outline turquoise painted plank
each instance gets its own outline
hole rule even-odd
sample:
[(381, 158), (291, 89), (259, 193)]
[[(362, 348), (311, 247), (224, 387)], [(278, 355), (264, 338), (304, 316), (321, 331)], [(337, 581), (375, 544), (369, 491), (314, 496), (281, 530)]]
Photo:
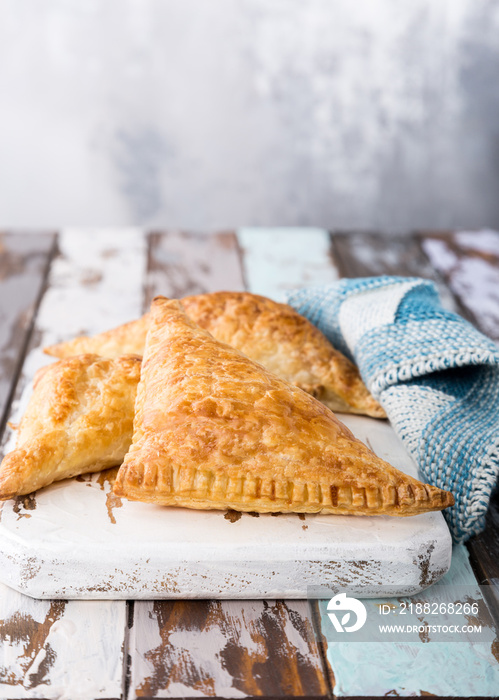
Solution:
[(243, 228), (237, 231), (238, 242), (243, 254), (243, 267), (248, 290), (254, 293), (263, 295), (280, 302), (285, 301), (285, 294), (287, 290), (306, 285), (330, 283), (338, 279), (338, 273), (331, 255), (331, 244), (329, 235), (326, 230), (314, 228)]
[[(499, 693), (499, 645), (497, 638), (493, 644), (473, 644), (464, 642), (446, 643), (402, 642), (354, 642), (328, 643), (327, 656), (334, 673), (335, 683), (333, 690), (336, 696), (381, 696), (386, 695), (417, 696), (427, 693), (439, 696), (484, 697), (497, 697)], [(464, 545), (454, 546), (452, 567), (438, 585), (460, 586), (467, 585), (476, 586), (476, 580), (470, 565), (468, 553)], [(319, 607), (323, 636), (327, 639), (327, 601), (320, 601)]]

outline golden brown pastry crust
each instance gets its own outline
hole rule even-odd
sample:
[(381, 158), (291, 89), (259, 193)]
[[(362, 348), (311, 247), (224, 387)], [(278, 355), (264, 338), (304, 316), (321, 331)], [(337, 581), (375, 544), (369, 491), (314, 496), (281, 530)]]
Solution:
[(49, 355), (61, 359), (83, 354), (93, 354), (108, 358), (114, 358), (124, 355), (137, 355), (142, 356), (144, 350), (145, 340), (149, 324), (149, 314), (145, 314), (140, 318), (91, 337), (85, 336), (80, 336), (68, 341), (45, 347), (44, 352)]
[(134, 401), (140, 376), (141, 358), (137, 356), (126, 356), (115, 359), (107, 359), (88, 354), (62, 360), (39, 370), (35, 377), (33, 393), (18, 430), (16, 449), (6, 455), (0, 466), (0, 501), (32, 492), (55, 481), (121, 464), (132, 438)]
[(405, 516), (443, 508), (454, 503), (451, 494), (407, 476), (379, 458), (353, 435), (327, 408), (300, 389), (280, 379), (232, 347), (216, 340), (187, 317), (179, 302), (159, 297), (154, 300), (137, 395), (133, 442), (118, 473), (114, 488), (115, 495), (153, 503), (204, 509), (227, 509), (262, 512), (315, 512), (345, 514), (385, 514)]
[[(236, 347), (250, 358), (260, 363), (280, 377), (298, 386), (312, 395), (334, 411), (365, 414), (375, 417), (386, 417), (384, 410), (367, 390), (354, 364), (332, 346), (325, 336), (317, 328), (288, 305), (278, 303), (264, 297), (244, 292), (218, 292), (186, 297), (182, 301), (185, 311), (194, 322), (211, 333), (216, 339)], [(91, 338), (83, 337), (44, 349), (48, 354), (63, 357), (82, 352), (94, 352), (104, 356), (115, 356), (132, 352), (142, 355), (149, 322), (149, 314), (140, 319)]]

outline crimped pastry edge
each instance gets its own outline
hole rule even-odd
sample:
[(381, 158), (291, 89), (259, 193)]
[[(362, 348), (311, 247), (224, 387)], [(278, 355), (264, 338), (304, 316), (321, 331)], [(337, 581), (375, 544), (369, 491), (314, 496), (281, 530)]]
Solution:
[(280, 512), (408, 516), (443, 509), (454, 504), (453, 494), (433, 486), (416, 481), (370, 487), (337, 485), (328, 483), (270, 479), (259, 477), (231, 477), (225, 474), (196, 468), (171, 469), (161, 475), (161, 486), (159, 491), (155, 485), (144, 488), (143, 480), (135, 470), (133, 462), (129, 462), (128, 466), (121, 469), (113, 487), (116, 496), (168, 506), (182, 506), (190, 508), (223, 510), (228, 508), (250, 512)]

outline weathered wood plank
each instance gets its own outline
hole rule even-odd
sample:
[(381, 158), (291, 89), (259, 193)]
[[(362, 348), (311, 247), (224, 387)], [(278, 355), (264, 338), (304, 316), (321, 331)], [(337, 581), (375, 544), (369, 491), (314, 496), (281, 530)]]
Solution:
[[(63, 602), (35, 601), (2, 587), (3, 623), (0, 680), (8, 690), (7, 697), (79, 698), (83, 700), (98, 698), (119, 698), (122, 693), (122, 684), (126, 621), (126, 602)], [(17, 423), (30, 394), (32, 378), (37, 368), (54, 360), (42, 354), (41, 347), (84, 333), (96, 333), (139, 316), (142, 310), (143, 285), (147, 254), (145, 237), (137, 230), (121, 231), (90, 231), (68, 230), (60, 234), (58, 240), (59, 252), (51, 266), (47, 287), (40, 304), (26, 358), (18, 385), (10, 421)], [(8, 430), (3, 439), (3, 450), (13, 448), (13, 437)], [(30, 508), (36, 507), (36, 494), (30, 498)]]
[(342, 277), (364, 277), (384, 275), (409, 276), (421, 277), (433, 280), (437, 284), (443, 305), (450, 310), (457, 310), (456, 303), (452, 295), (424, 254), (415, 235), (392, 235), (381, 233), (352, 232), (348, 234), (342, 233), (336, 233), (332, 234), (333, 251)]
[(160, 602), (141, 603), (135, 606), (135, 618), (130, 639), (130, 652), (133, 656), (130, 698), (139, 697), (171, 698), (182, 697), (220, 697), (235, 698), (249, 696), (268, 697), (327, 696), (327, 687), (318, 660), (318, 650), (308, 612), (306, 601), (184, 601), (176, 603)]
[(222, 232), (210, 235), (188, 232), (170, 231), (150, 234), (150, 246), (148, 272), (145, 297), (145, 307), (149, 306), (151, 300), (157, 293), (170, 298), (180, 298), (184, 296), (224, 290), (238, 291), (245, 289), (241, 269), (240, 256), (235, 235), (231, 232)]
[(280, 302), (285, 301), (285, 292), (296, 287), (318, 285), (333, 282), (338, 278), (331, 254), (331, 243), (327, 232), (323, 229), (307, 228), (261, 228), (255, 229), (247, 228), (238, 230), (238, 239), (243, 255), (243, 263), (248, 291), (266, 296)]
[(470, 561), (478, 581), (481, 584), (490, 586), (489, 597), (489, 602), (494, 606), (496, 619), (499, 626), (499, 495), (497, 491), (492, 497), (486, 519), (486, 526), (483, 532), (473, 537), (466, 543), (470, 556)]
[[(307, 695), (327, 696), (327, 685), (318, 648), (314, 638), (308, 605), (305, 601), (283, 603), (279, 601), (198, 601), (145, 603), (137, 601), (134, 606), (134, 620), (130, 635), (130, 672), (129, 697), (200, 697), (204, 696), (241, 697), (248, 695), (281, 697)], [(175, 297), (221, 289), (238, 290), (245, 288), (236, 239), (232, 234), (204, 237), (166, 233), (154, 235), (151, 239), (148, 280), (146, 296), (148, 300), (159, 293)], [(301, 256), (307, 250), (302, 235)], [(322, 240), (327, 242), (327, 235), (323, 232)], [(246, 270), (253, 275), (251, 264)]]
[(447, 284), (459, 301), (466, 315), (482, 332), (499, 342), (499, 232), (490, 230), (480, 231), (459, 231), (448, 234), (428, 233), (420, 234), (422, 246), (432, 265), (443, 277)]
[(377, 275), (397, 275), (402, 274), (431, 277), (432, 269), (419, 247), (413, 235), (397, 235), (378, 232), (353, 231), (348, 233), (336, 232), (332, 234), (333, 247), (343, 277), (358, 277)]
[(34, 314), (43, 286), (55, 240), (55, 234), (43, 233), (35, 234), (23, 233), (0, 233), (0, 426), (4, 425), (10, 394), (22, 364), (26, 344)]
[(60, 234), (58, 241), (59, 253), (51, 268), (48, 288), (41, 303), (35, 326), (44, 343), (52, 344), (82, 334), (92, 334), (109, 329), (113, 325), (127, 322), (140, 312), (143, 302), (143, 287), (147, 263), (147, 244), (145, 236), (139, 229), (100, 230), (79, 230), (67, 229)]
[[(437, 695), (487, 695), (498, 680), (497, 647), (484, 654), (477, 646), (457, 644), (430, 646), (428, 652), (418, 650), (417, 657), (426, 664), (428, 682), (423, 687), (415, 674), (411, 660), (415, 655), (411, 645), (390, 645), (390, 654), (377, 648), (385, 645), (375, 644), (371, 650), (362, 645), (355, 646), (335, 645), (326, 650), (335, 674), (334, 692), (339, 696), (379, 694), (431, 693)], [(379, 234), (358, 234), (351, 235), (333, 235), (333, 247), (341, 276), (367, 276), (389, 274), (426, 277), (438, 282), (443, 305), (454, 310), (459, 308), (420, 248), (417, 236), (392, 237)], [(470, 581), (475, 579), (465, 547), (455, 549), (452, 576)], [(356, 669), (364, 663), (358, 654), (375, 655), (377, 669), (376, 680), (379, 686), (375, 688), (372, 683), (373, 677), (364, 682)], [(489, 560), (493, 559), (493, 542), (497, 532), (492, 529), (485, 548), (490, 544)], [(460, 659), (459, 664), (449, 666), (446, 660), (451, 658)], [(448, 670), (443, 675), (441, 669), (443, 662)], [(484, 562), (488, 559), (479, 555), (480, 561)], [(481, 674), (486, 674), (487, 680), (481, 679)], [(443, 233), (439, 240), (446, 241)]]
[(52, 601), (31, 599), (0, 584), (0, 698), (41, 698), (52, 699), (67, 698), (83, 700), (121, 698), (123, 643), (126, 617), (125, 604), (105, 603), (90, 601)]

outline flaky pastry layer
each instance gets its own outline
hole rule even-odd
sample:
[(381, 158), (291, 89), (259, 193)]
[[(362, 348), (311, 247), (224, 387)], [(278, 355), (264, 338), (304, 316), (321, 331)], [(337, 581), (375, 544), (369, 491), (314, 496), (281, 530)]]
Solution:
[(141, 370), (141, 358), (137, 356), (126, 356), (115, 359), (108, 359), (86, 354), (59, 361), (38, 371), (34, 381), (34, 390), (18, 429), (16, 449), (6, 455), (0, 465), (0, 500), (30, 493), (55, 481), (85, 473), (94, 472), (113, 466), (120, 465), (130, 445), (133, 431), (134, 403)]

